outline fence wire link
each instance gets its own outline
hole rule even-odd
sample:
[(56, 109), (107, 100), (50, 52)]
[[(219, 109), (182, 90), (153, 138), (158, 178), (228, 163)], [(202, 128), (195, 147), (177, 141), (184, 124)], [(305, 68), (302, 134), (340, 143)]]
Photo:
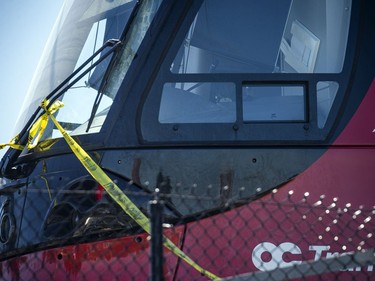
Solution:
[[(303, 196), (296, 195), (291, 191), (285, 196), (281, 196), (275, 191), (245, 199), (223, 201), (221, 196), (181, 195), (162, 193), (157, 197), (157, 204), (162, 204), (162, 208), (149, 208), (149, 202), (155, 199), (153, 194), (143, 190), (128, 189), (124, 191), (148, 217), (161, 217), (150, 210), (161, 211), (163, 227), (160, 233), (153, 231), (153, 239), (146, 233), (117, 206), (104, 191), (91, 181), (87, 180), (68, 190), (28, 188), (26, 200), (18, 200), (16, 196), (23, 197), (27, 190), (8, 191), (12, 196), (2, 194), (0, 229), (1, 260), (0, 273), (1, 280), (152, 280), (186, 280), (209, 280), (166, 248), (159, 247), (162, 252), (151, 251), (150, 242), (160, 240), (165, 235), (187, 255), (203, 268), (226, 280), (374, 280), (374, 250), (375, 246), (374, 231), (375, 206), (355, 206), (322, 196), (316, 200), (311, 199), (306, 192)], [(163, 268), (154, 268), (159, 263)], [(46, 200), (35, 200), (42, 197)]]

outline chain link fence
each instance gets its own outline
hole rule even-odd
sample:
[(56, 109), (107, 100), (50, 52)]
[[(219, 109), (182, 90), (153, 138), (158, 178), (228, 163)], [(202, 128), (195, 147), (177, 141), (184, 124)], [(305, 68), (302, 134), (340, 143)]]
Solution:
[[(265, 194), (234, 200), (224, 200), (222, 195), (218, 197), (170, 194), (160, 185), (160, 193), (151, 193), (135, 189), (130, 182), (124, 192), (150, 220), (151, 228), (148, 234), (114, 202), (103, 189), (91, 179), (84, 179), (68, 190), (55, 192), (51, 187), (43, 190), (21, 187), (1, 194), (2, 203), (0, 232), (1, 252), (1, 280), (206, 280), (218, 278), (228, 280), (375, 280), (374, 231), (374, 207), (355, 206), (322, 196), (314, 198), (307, 193), (297, 195), (291, 191), (275, 190)], [(182, 251), (183, 258), (174, 248), (165, 248), (166, 238)], [(221, 204), (215, 208), (204, 208), (213, 205), (212, 200)], [(188, 210), (193, 205), (198, 207), (196, 212)], [(177, 210), (185, 210), (183, 214)]]

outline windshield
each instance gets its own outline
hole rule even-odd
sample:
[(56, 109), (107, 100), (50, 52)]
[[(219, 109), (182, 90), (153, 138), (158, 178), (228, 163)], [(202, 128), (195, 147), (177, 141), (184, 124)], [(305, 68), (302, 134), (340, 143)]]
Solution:
[[(41, 101), (45, 98), (75, 71), (79, 71), (83, 63), (89, 61), (86, 67), (65, 83), (70, 87), (62, 87), (56, 93), (63, 102), (65, 106), (55, 114), (57, 119), (66, 131), (72, 135), (76, 135), (99, 132), (130, 64), (146, 32), (161, 1), (154, 1), (150, 0), (142, 1), (134, 19), (133, 24), (128, 31), (122, 50), (118, 54), (119, 58), (112, 63), (113, 52), (108, 55), (111, 47), (100, 49), (108, 40), (120, 39), (128, 22), (132, 17), (133, 12), (137, 6), (138, 1), (132, 0), (102, 1), (96, 0), (69, 0), (64, 3), (63, 8), (56, 23), (36, 72), (18, 120), (16, 130), (20, 131), (38, 107)], [(50, 123), (44, 134), (43, 140), (62, 136), (56, 128)], [(92, 55), (97, 52), (96, 56)]]

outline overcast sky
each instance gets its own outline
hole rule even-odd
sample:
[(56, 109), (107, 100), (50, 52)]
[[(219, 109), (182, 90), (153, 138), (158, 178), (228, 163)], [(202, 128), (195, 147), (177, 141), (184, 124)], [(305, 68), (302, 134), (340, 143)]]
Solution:
[[(1, 0), (0, 3), (0, 106), (0, 143), (7, 143), (16, 133), (14, 130), (14, 125), (23, 102), (24, 97), (30, 84), (34, 71), (41, 56), (43, 49), (53, 25), (62, 6), (64, 0)], [(0, 159), (6, 150), (6, 149), (0, 150)]]

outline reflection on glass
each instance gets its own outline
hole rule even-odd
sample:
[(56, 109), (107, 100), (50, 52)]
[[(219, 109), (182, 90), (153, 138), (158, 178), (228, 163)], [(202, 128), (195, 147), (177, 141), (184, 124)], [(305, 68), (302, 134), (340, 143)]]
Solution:
[(265, 121), (269, 122), (288, 121), (305, 121), (305, 93), (304, 86), (300, 85), (243, 85), (243, 121)]
[[(67, 132), (72, 135), (78, 135), (90, 133), (96, 133), (100, 131), (119, 88), (158, 9), (162, 0), (145, 0), (136, 5), (138, 1), (132, 0), (102, 1), (80, 0), (81, 1), (68, 0), (61, 13), (50, 39), (29, 93), (19, 119), (18, 130), (22, 128), (43, 99), (48, 95), (76, 70), (80, 71), (62, 87), (62, 91), (56, 93), (63, 102), (65, 106), (55, 113), (56, 118)], [(106, 56), (110, 48), (99, 49), (110, 39), (120, 39), (135, 7), (138, 7), (123, 43), (122, 48), (118, 50), (114, 63), (110, 64), (113, 54)], [(50, 121), (43, 136), (43, 140), (60, 137), (60, 133)], [(95, 58), (91, 57), (98, 49), (102, 50)], [(91, 60), (87, 66), (82, 65), (90, 58)], [(100, 58), (101, 62), (95, 66)]]
[[(120, 0), (112, 2), (83, 0), (79, 1), (67, 0), (56, 22), (34, 77), (17, 124), (17, 130), (20, 131), (42, 100), (47, 96), (100, 48), (110, 39), (119, 38), (135, 6), (136, 0)], [(85, 75), (59, 98), (63, 100), (65, 107), (60, 110), (56, 114), (57, 119), (62, 122), (67, 131), (71, 133), (76, 130), (77, 134), (86, 131), (77, 128), (87, 120), (90, 115), (92, 105), (98, 92), (101, 81), (110, 61), (111, 57), (107, 58)], [(53, 126), (49, 125), (46, 130), (44, 138), (55, 137), (57, 131), (53, 130)], [(108, 95), (103, 99), (103, 106), (98, 110), (103, 110), (111, 104), (113, 98)], [(108, 51), (107, 47), (96, 57), (90, 63), (84, 70), (91, 66)], [(93, 127), (89, 133), (100, 131), (100, 127)]]
[(257, 0), (205, 0), (202, 5), (170, 67), (172, 73), (271, 73), (275, 72), (300, 73), (337, 73), (341, 72), (344, 60), (348, 35), (351, 9), (351, 0), (332, 1), (328, 0), (265, 0), (261, 1)]
[(327, 120), (336, 96), (339, 86), (340, 85), (336, 82), (332, 81), (322, 81), (317, 83), (317, 113), (318, 127), (322, 129), (325, 125)]
[(165, 83), (163, 89), (159, 113), (159, 123), (225, 123), (234, 122), (236, 118), (235, 84), (231, 83), (213, 83), (209, 82), (199, 83), (190, 83)]

